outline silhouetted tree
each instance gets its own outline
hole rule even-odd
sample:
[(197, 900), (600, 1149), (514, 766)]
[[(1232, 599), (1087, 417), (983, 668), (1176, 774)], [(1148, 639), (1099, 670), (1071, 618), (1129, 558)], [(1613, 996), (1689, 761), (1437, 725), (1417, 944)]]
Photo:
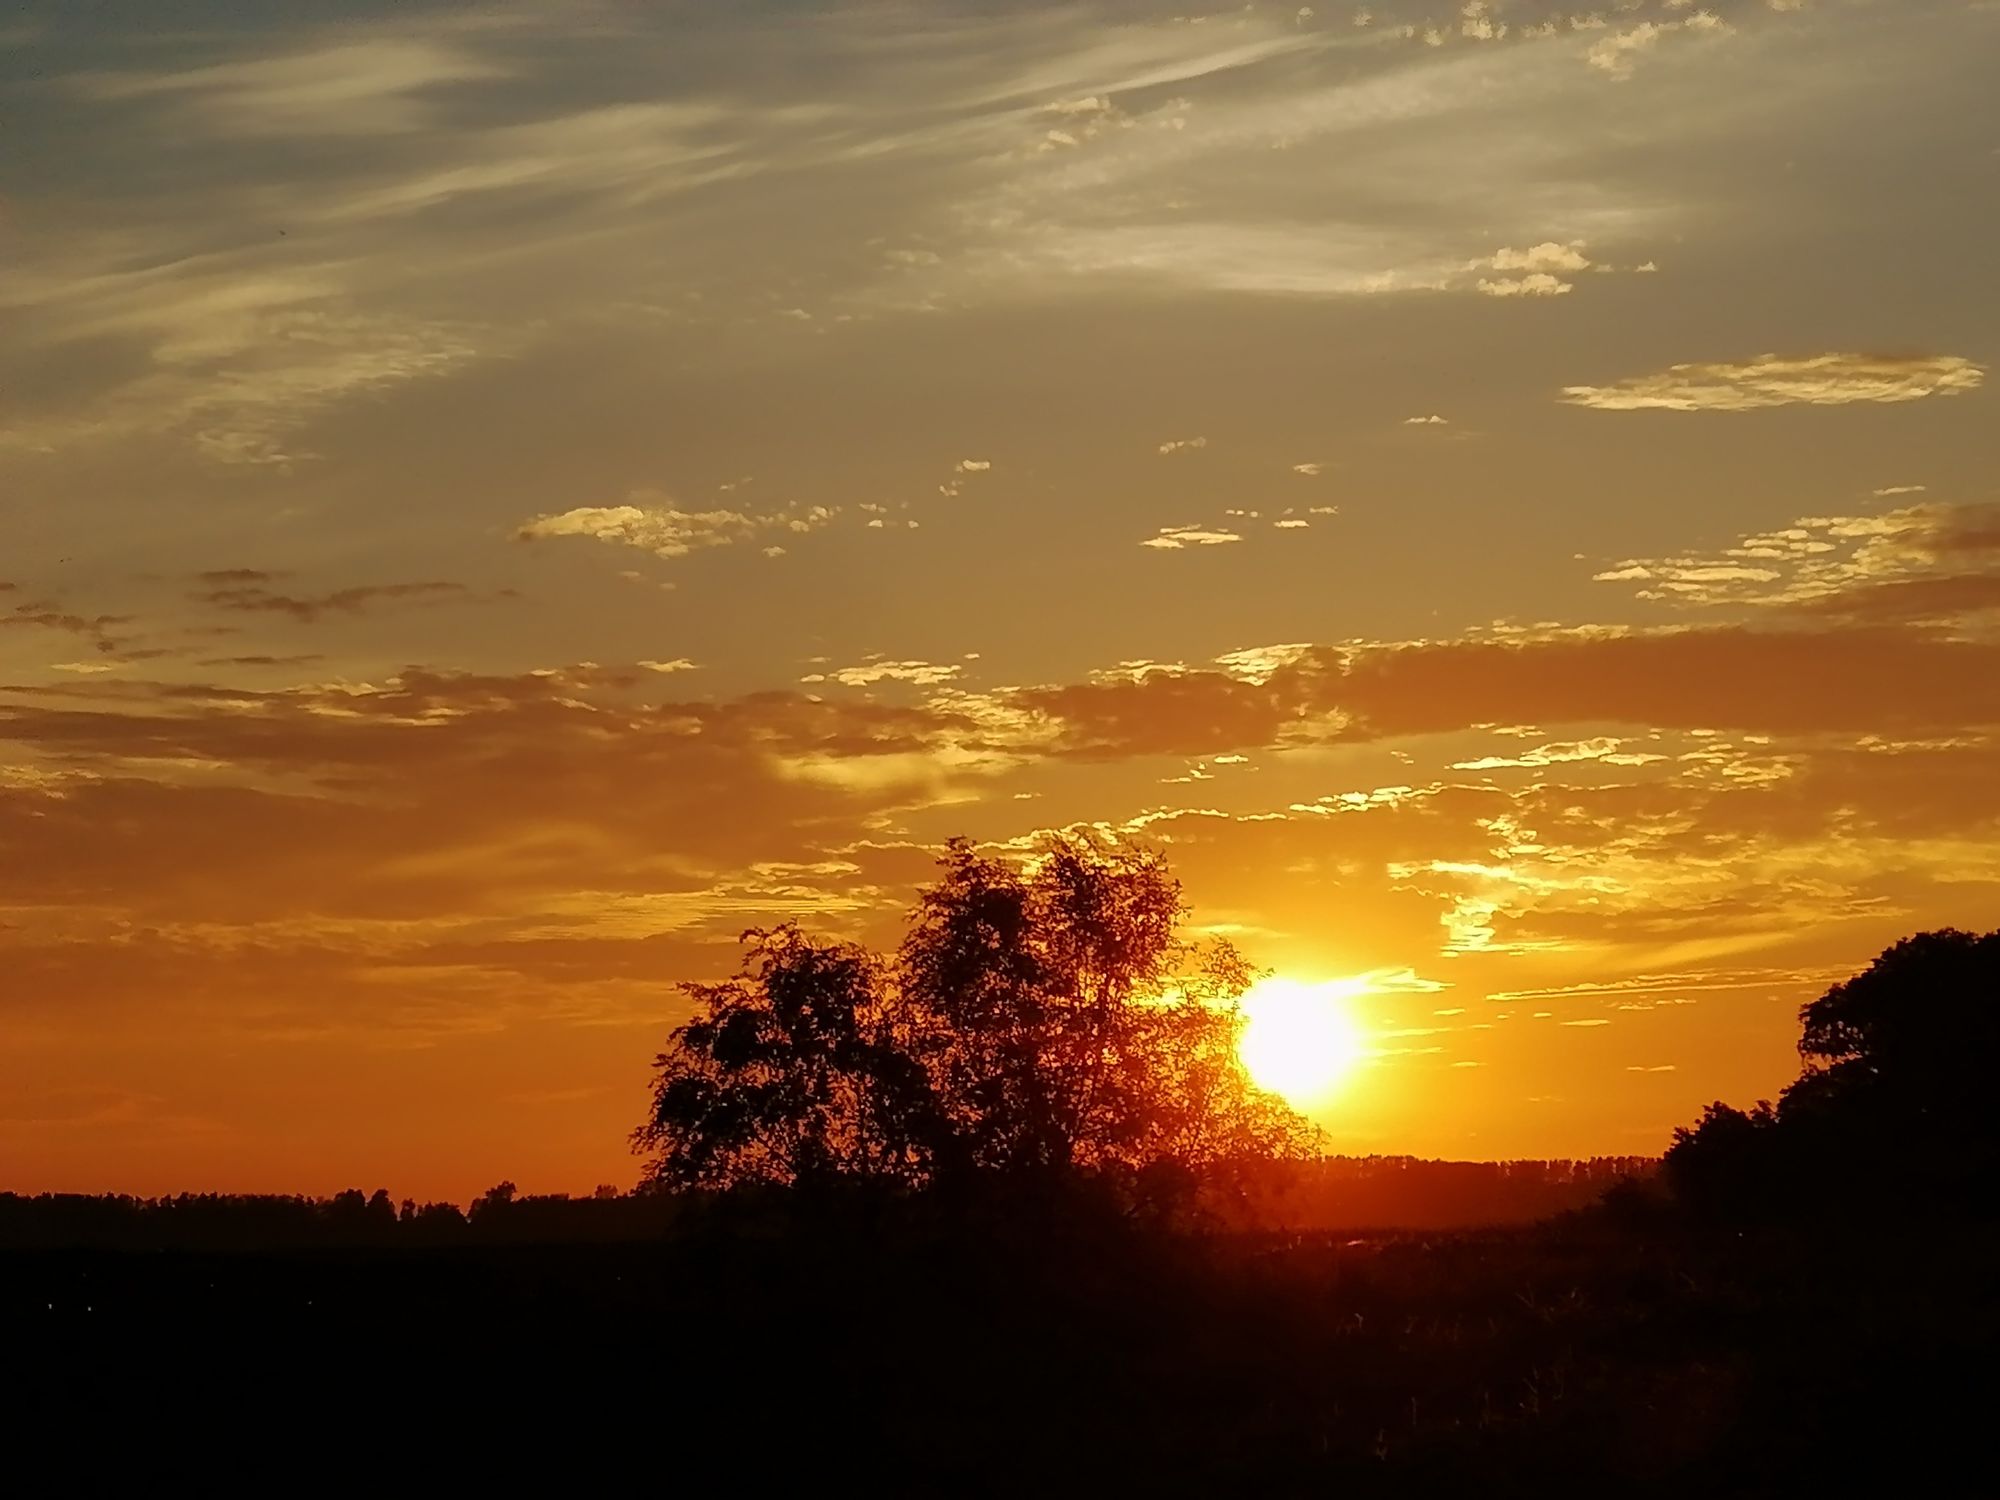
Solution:
[(1089, 1174), (1119, 1183), (1132, 1203), (1180, 1201), (1197, 1179), (1218, 1177), (1229, 1164), (1304, 1152), (1313, 1132), (1281, 1100), (1254, 1088), (1236, 1053), (1243, 1018), (1236, 1004), (1252, 973), (1231, 946), (1186, 941), (1181, 890), (1159, 855), (1097, 838), (1054, 838), (1020, 870), (953, 840), (940, 860), (942, 876), (922, 894), (898, 954), (886, 963), (851, 945), (814, 943), (793, 927), (747, 933), (744, 971), (721, 985), (686, 987), (699, 1007), (657, 1060), (653, 1113), (633, 1138), (657, 1179), (686, 1186), (816, 1182), (843, 1177), (926, 1185), (990, 1176)]
[(446, 1202), (427, 1202), (420, 1205), (411, 1204), (402, 1222), (417, 1241), (428, 1243), (452, 1243), (466, 1232), (468, 1224), (465, 1214), (454, 1204)]
[(1233, 1157), (1278, 1155), (1300, 1145), (1300, 1121), (1283, 1103), (1253, 1087), (1236, 1053), (1242, 1020), (1235, 1003), (1253, 974), (1229, 944), (1192, 945), (1180, 935), (1186, 910), (1178, 883), (1159, 854), (1097, 839), (1056, 838), (1022, 871), (976, 854), (964, 840), (950, 843), (941, 861), (943, 875), (922, 897), (897, 961), (906, 1026), (933, 1079), (962, 1151), (976, 1166), (992, 1169), (1068, 1168), (1197, 1172)]
[(1693, 1127), (1677, 1127), (1662, 1164), (1670, 1187), (1682, 1202), (1701, 1213), (1733, 1216), (1775, 1206), (1772, 1194), (1779, 1181), (1776, 1132), (1777, 1117), (1769, 1101), (1761, 1101), (1748, 1113), (1717, 1100), (1706, 1107), (1701, 1118)]
[(1783, 1118), (1852, 1134), (1865, 1131), (1885, 1146), (1967, 1165), (1990, 1164), (1994, 1133), (1992, 1098), (1994, 1058), (2000, 1054), (2000, 930), (1982, 936), (1948, 928), (1917, 935), (1886, 949), (1863, 973), (1835, 986), (1803, 1009), (1800, 1051), (1808, 1070), (1780, 1099)]
[(745, 967), (722, 984), (684, 986), (697, 1004), (697, 1015), (672, 1033), (668, 1050), (657, 1056), (652, 1112), (633, 1138), (636, 1148), (653, 1153), (650, 1176), (682, 1186), (723, 1186), (758, 1181), (788, 1185), (815, 1184), (846, 1175), (915, 1178), (925, 1171), (936, 1136), (926, 1083), (913, 1061), (894, 1045), (880, 964), (854, 945), (817, 943), (790, 924), (745, 934)]
[(2000, 930), (1983, 936), (1946, 929), (1914, 935), (1885, 950), (1864, 972), (1834, 986), (1801, 1009), (1803, 1074), (1782, 1093), (1776, 1110), (1762, 1103), (1749, 1116), (1722, 1104), (1711, 1105), (1695, 1128), (1678, 1130), (1664, 1163), (1677, 1196), (1692, 1204), (1731, 1211), (1776, 1210), (1812, 1200), (1823, 1207), (1892, 1195), (1906, 1205), (1980, 1202), (2000, 1163), (2000, 1136), (1991, 1102), (1993, 1059), (2000, 1051)]
[(472, 1203), (466, 1216), (470, 1225), (486, 1234), (492, 1234), (507, 1216), (517, 1196), (518, 1190), (512, 1180), (504, 1180), (488, 1190)]

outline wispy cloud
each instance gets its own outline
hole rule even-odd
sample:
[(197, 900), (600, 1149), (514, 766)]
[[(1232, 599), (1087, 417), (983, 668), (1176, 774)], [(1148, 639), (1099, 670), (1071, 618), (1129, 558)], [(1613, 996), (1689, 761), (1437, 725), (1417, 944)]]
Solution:
[(504, 79), (510, 72), (488, 59), (433, 39), (387, 37), (309, 46), (299, 51), (211, 65), (143, 72), (98, 72), (72, 76), (70, 86), (87, 99), (104, 103), (157, 97), (177, 104), (188, 123), (217, 132), (252, 138), (288, 133), (315, 136), (409, 132), (430, 122), (423, 95), (448, 85)]
[(1877, 514), (1802, 517), (1788, 527), (1747, 535), (1720, 551), (1659, 558), (1628, 558), (1594, 575), (1597, 581), (1634, 584), (1638, 597), (1692, 607), (1773, 610), (1873, 621), (1950, 621), (2000, 609), (2000, 506), (1922, 503)]
[(1217, 546), (1240, 542), (1242, 538), (1239, 533), (1224, 528), (1187, 525), (1160, 529), (1156, 536), (1140, 541), (1140, 546), (1160, 550), (1180, 550), (1189, 548)]
[(703, 550), (776, 533), (805, 533), (829, 522), (836, 512), (817, 505), (759, 517), (730, 509), (692, 510), (679, 507), (659, 491), (637, 491), (623, 504), (612, 506), (583, 506), (535, 517), (516, 528), (516, 539), (533, 542), (576, 536), (641, 550), (663, 559), (678, 559)]
[(1657, 374), (1632, 377), (1608, 386), (1565, 386), (1561, 398), (1568, 403), (1604, 410), (1742, 411), (1797, 404), (1838, 405), (1868, 402), (1897, 403), (1969, 393), (1983, 385), (1985, 367), (1965, 357), (1940, 355), (1878, 355), (1831, 353), (1814, 356), (1762, 355), (1749, 360), (1676, 364)]
[(194, 596), (199, 602), (228, 611), (281, 614), (303, 622), (314, 622), (329, 614), (357, 614), (377, 605), (403, 602), (435, 604), (472, 597), (463, 584), (445, 581), (421, 581), (347, 587), (318, 595), (286, 593), (259, 582), (225, 583), (205, 588)]
[(962, 673), (961, 665), (954, 663), (942, 664), (916, 660), (901, 661), (873, 658), (863, 663), (807, 675), (800, 680), (808, 684), (830, 681), (852, 687), (865, 687), (884, 682), (894, 682), (923, 687), (935, 686), (953, 681)]

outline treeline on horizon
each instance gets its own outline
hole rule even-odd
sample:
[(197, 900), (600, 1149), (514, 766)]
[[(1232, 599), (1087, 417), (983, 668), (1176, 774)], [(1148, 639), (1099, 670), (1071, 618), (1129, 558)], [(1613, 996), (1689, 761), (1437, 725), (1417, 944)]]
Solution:
[[(523, 1194), (505, 1181), (463, 1207), (448, 1201), (395, 1200), (386, 1190), (349, 1189), (329, 1197), (274, 1194), (181, 1193), (159, 1196), (0, 1193), (0, 1249), (163, 1251), (299, 1250), (630, 1242), (664, 1238), (727, 1216), (736, 1223), (776, 1195), (768, 1191), (678, 1192), (648, 1183), (631, 1192), (604, 1185), (589, 1195)], [(1441, 1231), (1528, 1224), (1587, 1207), (1619, 1185), (1646, 1181), (1658, 1168), (1656, 1159), (1630, 1156), (1489, 1162), (1428, 1160), (1405, 1156), (1329, 1156), (1310, 1161), (1273, 1161), (1239, 1186), (1236, 1210), (1209, 1227), (1225, 1233), (1384, 1233)]]

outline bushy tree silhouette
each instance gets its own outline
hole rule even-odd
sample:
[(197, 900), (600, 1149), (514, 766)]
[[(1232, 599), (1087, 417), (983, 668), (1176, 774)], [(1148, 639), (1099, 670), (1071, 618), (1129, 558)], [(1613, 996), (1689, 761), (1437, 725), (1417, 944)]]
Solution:
[(1677, 1127), (1663, 1163), (1668, 1181), (1684, 1205), (1703, 1214), (1734, 1217), (1753, 1205), (1770, 1206), (1770, 1192), (1778, 1171), (1773, 1130), (1778, 1120), (1770, 1101), (1760, 1101), (1747, 1113), (1718, 1100), (1705, 1107), (1701, 1119), (1690, 1127)]
[(1833, 986), (1801, 1010), (1801, 1076), (1784, 1090), (1775, 1109), (1763, 1102), (1748, 1114), (1717, 1102), (1694, 1127), (1679, 1129), (1665, 1159), (1668, 1181), (1689, 1204), (1730, 1213), (1788, 1211), (1810, 1204), (1825, 1207), (1842, 1200), (1973, 1203), (1986, 1201), (2000, 1162), (2000, 1126), (1991, 1103), (1993, 1057), (2000, 1051), (2000, 931), (1979, 935), (1947, 928), (1899, 940), (1856, 976)]
[(1835, 986), (1803, 1009), (1800, 1049), (1808, 1072), (1782, 1096), (1781, 1113), (1798, 1118), (1845, 1116), (1902, 1143), (1957, 1155), (1989, 1141), (1993, 1133), (1992, 1070), (2000, 1045), (2000, 930), (1982, 936), (1947, 928), (1907, 938), (1885, 951), (1863, 973)]
[(984, 1178), (1084, 1173), (1119, 1184), (1141, 1201), (1184, 1194), (1195, 1178), (1237, 1163), (1303, 1153), (1314, 1133), (1286, 1104), (1254, 1087), (1236, 1053), (1242, 1018), (1236, 1003), (1252, 973), (1231, 946), (1187, 941), (1181, 890), (1160, 855), (1102, 838), (1053, 838), (1020, 869), (953, 840), (941, 857), (941, 877), (921, 895), (899, 953), (886, 961), (851, 945), (817, 943), (792, 926), (746, 934), (744, 970), (725, 984), (685, 986), (698, 1007), (657, 1060), (652, 1113), (633, 1138), (656, 1180), (683, 1186), (808, 1185), (849, 1178), (927, 1186)]
[(696, 1016), (672, 1033), (669, 1049), (657, 1057), (652, 1113), (634, 1137), (636, 1147), (654, 1154), (651, 1176), (684, 1187), (717, 1187), (758, 1181), (807, 1186), (847, 1175), (915, 1179), (926, 1171), (939, 1142), (928, 1089), (914, 1060), (898, 1046), (881, 964), (855, 945), (818, 943), (790, 924), (744, 934), (745, 962), (739, 975), (720, 984), (684, 986), (697, 1005)]

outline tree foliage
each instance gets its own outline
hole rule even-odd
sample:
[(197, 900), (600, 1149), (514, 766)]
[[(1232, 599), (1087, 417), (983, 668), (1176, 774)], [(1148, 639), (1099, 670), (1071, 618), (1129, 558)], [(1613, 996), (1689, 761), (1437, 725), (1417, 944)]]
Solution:
[(1765, 1101), (1748, 1113), (1717, 1102), (1694, 1127), (1678, 1129), (1665, 1161), (1669, 1180), (1682, 1198), (1698, 1206), (1733, 1213), (1768, 1211), (1846, 1197), (1974, 1201), (1984, 1197), (2000, 1164), (2000, 1134), (1991, 1102), (1991, 1061), (2000, 1048), (2000, 931), (1980, 935), (1947, 928), (1900, 940), (1854, 977), (1834, 985), (1800, 1011), (1802, 1075), (1783, 1091), (1775, 1108)]
[(915, 1176), (927, 1160), (934, 1131), (925, 1115), (931, 1101), (909, 1057), (896, 1047), (882, 969), (874, 956), (853, 945), (817, 943), (792, 925), (746, 933), (743, 971), (721, 984), (684, 986), (696, 1004), (696, 1015), (672, 1033), (670, 1048), (657, 1058), (653, 1108), (635, 1143), (657, 1153), (654, 1174), (684, 1186), (724, 1186), (746, 1181), (812, 1183), (843, 1175)]
[(1991, 1133), (1991, 1069), (2000, 1044), (2000, 931), (1979, 935), (1946, 928), (1904, 939), (1885, 951), (1863, 972), (1835, 986), (1803, 1009), (1800, 1051), (1808, 1071), (1783, 1097), (1780, 1111), (1801, 1118), (1841, 1115), (1867, 1119), (1871, 1128), (1901, 1136), (1963, 1141)]
[(1250, 969), (1229, 944), (1189, 942), (1180, 888), (1160, 855), (1103, 839), (1053, 838), (1023, 868), (981, 855), (962, 839), (946, 846), (937, 880), (921, 894), (899, 951), (885, 959), (850, 944), (817, 942), (792, 925), (746, 933), (743, 971), (723, 984), (684, 986), (697, 1007), (656, 1060), (652, 1112), (633, 1138), (656, 1180), (682, 1186), (725, 1187), (755, 1182), (809, 1187), (848, 1179), (929, 1187), (979, 1176), (1088, 1173), (1150, 1190), (1244, 1161), (1302, 1152), (1311, 1129), (1280, 1100), (1255, 1088), (1236, 1054)]

